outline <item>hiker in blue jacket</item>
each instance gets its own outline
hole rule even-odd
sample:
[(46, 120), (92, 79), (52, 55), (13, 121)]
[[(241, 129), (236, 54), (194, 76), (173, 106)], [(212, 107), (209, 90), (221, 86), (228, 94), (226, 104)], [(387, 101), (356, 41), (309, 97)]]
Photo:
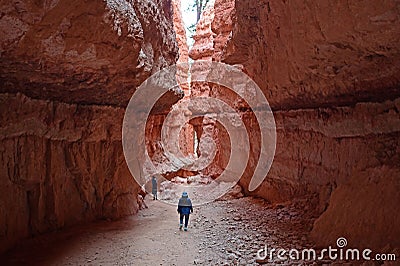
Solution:
[(183, 220), (185, 217), (185, 222), (184, 231), (187, 231), (188, 224), (190, 212), (191, 214), (193, 211), (193, 209), (191, 201), (188, 197), (188, 196), (187, 192), (183, 192), (182, 195), (182, 196), (179, 200), (178, 204), (178, 208), (177, 210), (180, 215), (180, 221), (179, 228), (181, 231), (183, 224)]

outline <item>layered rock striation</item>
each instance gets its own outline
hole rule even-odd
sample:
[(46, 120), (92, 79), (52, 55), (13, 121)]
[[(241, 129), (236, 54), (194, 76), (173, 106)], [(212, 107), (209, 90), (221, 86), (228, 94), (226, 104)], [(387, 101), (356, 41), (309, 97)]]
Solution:
[[(311, 236), (320, 245), (333, 245), (338, 237), (346, 237), (350, 243), (364, 247), (393, 249), (399, 247), (400, 231), (395, 225), (400, 222), (399, 208), (392, 203), (400, 200), (400, 167), (399, 162), (400, 140), (400, 11), (398, 1), (352, 3), (321, 1), (317, 3), (308, 1), (250, 1), (216, 0), (209, 18), (202, 18), (197, 28), (199, 33), (193, 48), (189, 53), (192, 58), (220, 61), (237, 66), (250, 76), (259, 86), (267, 98), (275, 116), (277, 135), (277, 142), (274, 160), (270, 171), (259, 188), (250, 193), (248, 186), (259, 157), (259, 136), (254, 118), (248, 106), (230, 92), (217, 86), (197, 86), (197, 95), (205, 94), (223, 99), (236, 108), (249, 130), (252, 145), (249, 162), (240, 182), (246, 194), (262, 197), (274, 203), (298, 200), (303, 202), (308, 210), (317, 217)], [(229, 159), (229, 154), (223, 153), (214, 163), (219, 164)], [(227, 147), (227, 138), (218, 138), (221, 143), (218, 148)]]
[(79, 1), (63, 1), (40, 2), (27, 0), (18, 2), (8, 1), (2, 3), (2, 17), (0, 21), (1, 42), (1, 92), (21, 92), (30, 97), (72, 103), (107, 105), (125, 107), (137, 86), (153, 73), (177, 60), (178, 52), (173, 26), (171, 22), (173, 13), (170, 1), (139, 1), (111, 0), (86, 3)]
[[(127, 1), (123, 0), (91, 1), (6, 1), (1, 3), (0, 30), (0, 140), (1, 144), (0, 203), (0, 253), (22, 238), (97, 219), (114, 219), (137, 212), (137, 192), (139, 188), (130, 174), (123, 155), (121, 141), (122, 121), (126, 105), (136, 89), (147, 77), (164, 67), (175, 63), (178, 58), (178, 50), (172, 20), (173, 12), (171, 1)], [(154, 115), (165, 112), (182, 96), (169, 91), (157, 103), (152, 111)]]
[(1, 249), (3, 250), (21, 238), (59, 229), (74, 224), (100, 219), (117, 218), (137, 212), (136, 200), (138, 188), (127, 168), (122, 150), (120, 126), (124, 115), (124, 109), (104, 106), (86, 106), (41, 100), (35, 100), (19, 94), (0, 94), (1, 109), (0, 133), (1, 145), (1, 182), (0, 186), (1, 196), (0, 201), (2, 210), (0, 220)]

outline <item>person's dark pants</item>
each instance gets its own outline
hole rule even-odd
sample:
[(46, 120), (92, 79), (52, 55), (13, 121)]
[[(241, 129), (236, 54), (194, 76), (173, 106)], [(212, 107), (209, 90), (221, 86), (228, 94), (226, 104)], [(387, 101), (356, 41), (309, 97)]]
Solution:
[(183, 220), (185, 217), (185, 223), (184, 227), (186, 227), (187, 229), (189, 218), (189, 214), (180, 214), (180, 224), (183, 224)]

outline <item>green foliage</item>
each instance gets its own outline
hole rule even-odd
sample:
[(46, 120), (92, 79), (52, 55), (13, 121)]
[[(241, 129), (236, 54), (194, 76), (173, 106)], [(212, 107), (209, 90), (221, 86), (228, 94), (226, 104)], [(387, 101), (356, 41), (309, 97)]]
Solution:
[(188, 29), (190, 33), (190, 36), (188, 37), (192, 38), (193, 38), (193, 37), (195, 33), (196, 28), (196, 24), (193, 24), (189, 26)]

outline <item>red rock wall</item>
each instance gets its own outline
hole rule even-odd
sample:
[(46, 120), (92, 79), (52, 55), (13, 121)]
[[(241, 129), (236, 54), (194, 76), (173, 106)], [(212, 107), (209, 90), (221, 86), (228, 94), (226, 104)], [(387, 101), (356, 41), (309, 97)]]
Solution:
[[(189, 52), (189, 57), (195, 60), (211, 61), (216, 59), (213, 58), (221, 53), (226, 32), (234, 26), (229, 19), (235, 4), (231, 1), (225, 1), (227, 5), (214, 5), (211, 0), (205, 8), (199, 21), (196, 26), (196, 33), (194, 36), (194, 43)], [(209, 136), (213, 138), (217, 148), (217, 152), (212, 163), (207, 167), (199, 172), (203, 175), (216, 178), (222, 173), (228, 162), (230, 154), (230, 144), (220, 140), (227, 140), (228, 135), (222, 126), (210, 120), (205, 121), (200, 117), (191, 122), (197, 133), (197, 137), (199, 141), (202, 136)], [(191, 97), (207, 97), (213, 95), (213, 89), (217, 89), (214, 84), (210, 84), (191, 82)], [(217, 25), (216, 29), (213, 28), (217, 19), (221, 24)], [(226, 93), (221, 99), (226, 99)], [(196, 152), (201, 155), (201, 149)], [(219, 12), (216, 17), (215, 12)], [(226, 24), (221, 23), (226, 22)]]
[[(177, 80), (188, 80), (188, 72), (189, 52), (189, 48), (187, 43), (187, 39), (185, 27), (182, 16), (181, 5), (181, 0), (173, 0), (174, 22), (173, 20), (174, 28), (176, 33), (176, 37), (179, 49), (179, 58), (177, 62)], [(194, 148), (193, 126), (188, 123), (180, 133), (180, 147), (182, 147), (182, 152), (186, 155), (194, 153)], [(181, 100), (186, 100), (190, 97), (190, 93), (189, 84), (183, 82), (180, 86), (184, 93), (184, 98)]]
[(182, 17), (181, 4), (181, 0), (174, 0), (172, 1), (174, 14), (173, 17), (173, 21), (174, 29), (176, 33), (176, 39), (178, 44), (179, 50), (179, 58), (177, 62), (178, 63), (187, 63), (189, 58), (188, 53), (188, 47), (186, 34), (185, 27)]
[(98, 106), (84, 106), (32, 99), (20, 94), (0, 94), (0, 107), (1, 119), (0, 123), (1, 161), (0, 205), (2, 210), (0, 218), (0, 247), (2, 251), (18, 239), (58, 229), (63, 227), (96, 219), (117, 218), (137, 212), (136, 199), (138, 187), (129, 172), (123, 155), (121, 141), (121, 127), (124, 109)]
[(232, 64), (236, 63), (243, 64), (246, 70), (265, 92), (273, 109), (277, 110), (329, 106), (348, 105), (363, 101), (379, 101), (396, 98), (399, 94), (400, 65), (399, 40), (400, 40), (399, 13), (397, 1), (388, 1), (378, 2), (373, 0), (348, 3), (341, 1), (334, 2), (328, 1), (270, 1), (235, 1), (237, 22), (232, 32), (232, 36), (222, 57), (223, 61)]
[(214, 53), (214, 35), (211, 29), (211, 24), (214, 18), (214, 5), (210, 2), (209, 2), (202, 13), (201, 17), (196, 26), (196, 32), (193, 37), (194, 43), (189, 52), (190, 59), (198, 60), (210, 60)]
[[(339, 236), (346, 237), (351, 244), (378, 248), (399, 246), (400, 231), (395, 225), (400, 223), (399, 207), (392, 204), (399, 201), (400, 173), (399, 157), (400, 121), (400, 17), (399, 6), (396, 1), (364, 1), (355, 3), (324, 1), (252, 1), (216, 0), (212, 19), (210, 32), (200, 31), (197, 43), (190, 53), (193, 59), (206, 58), (238, 65), (255, 80), (266, 96), (274, 112), (277, 128), (277, 142), (276, 153), (271, 170), (262, 185), (251, 194), (247, 189), (258, 155), (257, 145), (253, 146), (248, 167), (240, 182), (247, 194), (260, 196), (272, 202), (280, 202), (298, 200), (304, 201), (306, 208), (318, 217), (311, 235), (321, 245), (333, 245)], [(219, 88), (207, 88), (207, 94), (222, 98), (239, 107), (245, 106), (236, 99)], [(250, 115), (242, 112), (242, 118), (248, 126), (254, 122)], [(213, 48), (203, 49), (210, 40), (212, 35)], [(224, 157), (215, 161), (223, 162)], [(204, 88), (199, 88), (200, 95)], [(198, 29), (205, 28), (199, 24)]]
[[(122, 121), (125, 107), (136, 87), (149, 76), (163, 67), (175, 63), (178, 57), (178, 49), (172, 22), (172, 7), (170, 1), (63, 1), (4, 1), (0, 4), (2, 12), (0, 20), (0, 143), (1, 156), (0, 162), (0, 253), (20, 239), (79, 223), (100, 219), (117, 218), (137, 212), (136, 200), (138, 187), (129, 172), (124, 159), (121, 142)], [(153, 112), (163, 112), (180, 98), (172, 92), (163, 97)]]
[(49, 2), (25, 0), (17, 3), (13, 1), (3, 1), (1, 7), (3, 15), (0, 20), (1, 46), (0, 76), (2, 85), (0, 92), (22, 92), (28, 96), (35, 98), (57, 100), (63, 102), (120, 106), (125, 107), (134, 91), (146, 78), (163, 67), (175, 62), (179, 54), (172, 23), (172, 7), (169, 0), (159, 1), (150, 0), (133, 2), (122, 0), (92, 1), (88, 2), (59, 0)]

